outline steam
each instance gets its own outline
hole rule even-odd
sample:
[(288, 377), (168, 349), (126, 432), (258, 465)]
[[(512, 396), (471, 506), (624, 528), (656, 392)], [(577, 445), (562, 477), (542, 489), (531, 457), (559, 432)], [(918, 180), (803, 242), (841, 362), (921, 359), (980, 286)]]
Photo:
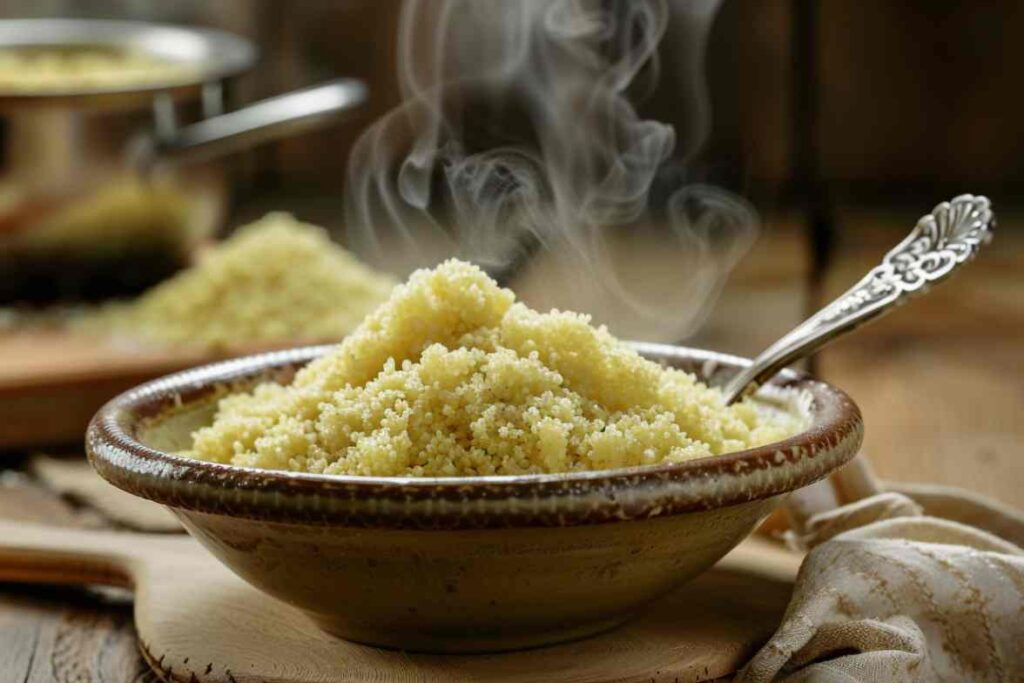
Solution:
[[(346, 200), (349, 245), (369, 261), (399, 273), (453, 256), (473, 261), (513, 287), (522, 299), (541, 309), (555, 307), (589, 312), (621, 334), (637, 338), (678, 340), (696, 330), (729, 273), (756, 235), (756, 215), (746, 203), (721, 189), (684, 183), (657, 206), (651, 187), (678, 171), (706, 137), (708, 106), (701, 75), (704, 46), (718, 0), (680, 0), (670, 7), (665, 0), (590, 1), (586, 0), (407, 0), (402, 9), (398, 51), (402, 104), (373, 125), (358, 142), (350, 159)], [(671, 23), (674, 36), (684, 38), (680, 101), (687, 108), (686, 139), (678, 145), (673, 127), (640, 117), (634, 105), (653, 89), (660, 71), (657, 48)]]

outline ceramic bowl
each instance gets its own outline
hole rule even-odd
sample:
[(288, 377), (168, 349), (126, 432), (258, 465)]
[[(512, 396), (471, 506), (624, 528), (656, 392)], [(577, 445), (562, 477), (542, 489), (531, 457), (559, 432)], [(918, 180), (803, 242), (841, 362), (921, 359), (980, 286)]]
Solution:
[[(295, 371), (330, 347), (312, 347), (216, 363), (147, 383), (114, 399), (95, 416), (87, 432), (87, 452), (98, 474), (125, 491), (169, 506), (195, 538), (234, 572), (258, 588), (308, 613), (324, 630), (347, 639), (380, 646), (430, 652), (492, 651), (541, 645), (587, 635), (613, 627), (676, 586), (708, 568), (743, 539), (790, 492), (824, 477), (854, 456), (862, 440), (862, 420), (856, 405), (839, 389), (789, 370), (775, 381), (802, 393), (810, 427), (790, 439), (762, 447), (678, 464), (568, 474), (463, 478), (381, 478), (305, 474), (212, 464), (172, 455), (190, 444), (190, 432), (211, 420), (215, 399), (227, 387), (244, 388), (260, 381), (289, 382)], [(643, 355), (717, 382), (748, 361), (716, 353), (661, 345), (636, 345)]]

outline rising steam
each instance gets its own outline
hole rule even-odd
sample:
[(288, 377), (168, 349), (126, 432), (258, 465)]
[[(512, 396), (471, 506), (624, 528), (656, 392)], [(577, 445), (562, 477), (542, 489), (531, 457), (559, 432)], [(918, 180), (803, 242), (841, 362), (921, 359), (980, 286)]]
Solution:
[[(682, 185), (660, 206), (652, 205), (652, 185), (667, 168), (678, 168), (701, 144), (706, 133), (708, 103), (700, 75), (707, 32), (719, 0), (682, 0), (671, 8), (665, 0), (588, 1), (584, 0), (407, 0), (401, 14), (398, 58), (402, 104), (371, 127), (358, 142), (350, 160), (346, 202), (350, 245), (367, 260), (400, 273), (455, 255), (477, 263), (511, 286), (532, 306), (587, 311), (622, 334), (637, 338), (678, 340), (696, 329), (735, 262), (744, 254), (756, 232), (756, 215), (742, 199), (705, 185)], [(658, 76), (657, 46), (671, 24), (673, 36), (686, 41), (679, 104), (686, 107), (685, 139), (678, 147), (673, 127), (640, 117), (633, 105), (653, 88)]]

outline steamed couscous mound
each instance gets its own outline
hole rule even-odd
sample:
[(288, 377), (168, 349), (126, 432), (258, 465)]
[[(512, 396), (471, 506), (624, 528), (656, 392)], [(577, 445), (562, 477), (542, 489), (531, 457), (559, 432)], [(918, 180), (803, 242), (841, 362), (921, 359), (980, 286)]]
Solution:
[(338, 340), (358, 326), (366, 315), (386, 300), (397, 282), (388, 275), (377, 272), (331, 241), (324, 229), (300, 222), (286, 213), (271, 213), (258, 221), (238, 229), (229, 239), (208, 251), (196, 265), (163, 282), (130, 303), (110, 306), (82, 321), (82, 327), (164, 344), (201, 346), (215, 348), (293, 340)]
[(720, 392), (699, 382), (692, 375), (651, 362), (601, 328), (592, 327), (587, 316), (555, 311), (544, 315), (523, 306), (476, 267), (453, 259), (432, 270), (418, 271), (334, 351), (302, 368), (290, 385), (263, 384), (248, 392), (222, 398), (212, 424), (195, 432), (189, 456), (219, 463), (319, 473), (380, 476), (467, 476), (565, 472), (674, 462), (733, 451), (784, 438), (799, 429), (798, 418), (768, 417), (749, 402), (726, 407)]

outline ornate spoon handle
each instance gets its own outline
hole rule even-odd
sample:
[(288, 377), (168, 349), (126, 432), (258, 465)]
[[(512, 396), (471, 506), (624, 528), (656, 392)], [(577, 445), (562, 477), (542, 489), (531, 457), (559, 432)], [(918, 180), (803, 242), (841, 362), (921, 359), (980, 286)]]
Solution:
[(784, 367), (848, 332), (884, 314), (913, 297), (926, 292), (929, 286), (948, 277), (962, 264), (972, 259), (982, 245), (990, 240), (995, 223), (987, 197), (965, 194), (937, 205), (931, 213), (922, 217), (912, 232), (857, 284), (761, 353), (752, 364), (729, 381), (722, 390), (729, 404), (755, 390)]

